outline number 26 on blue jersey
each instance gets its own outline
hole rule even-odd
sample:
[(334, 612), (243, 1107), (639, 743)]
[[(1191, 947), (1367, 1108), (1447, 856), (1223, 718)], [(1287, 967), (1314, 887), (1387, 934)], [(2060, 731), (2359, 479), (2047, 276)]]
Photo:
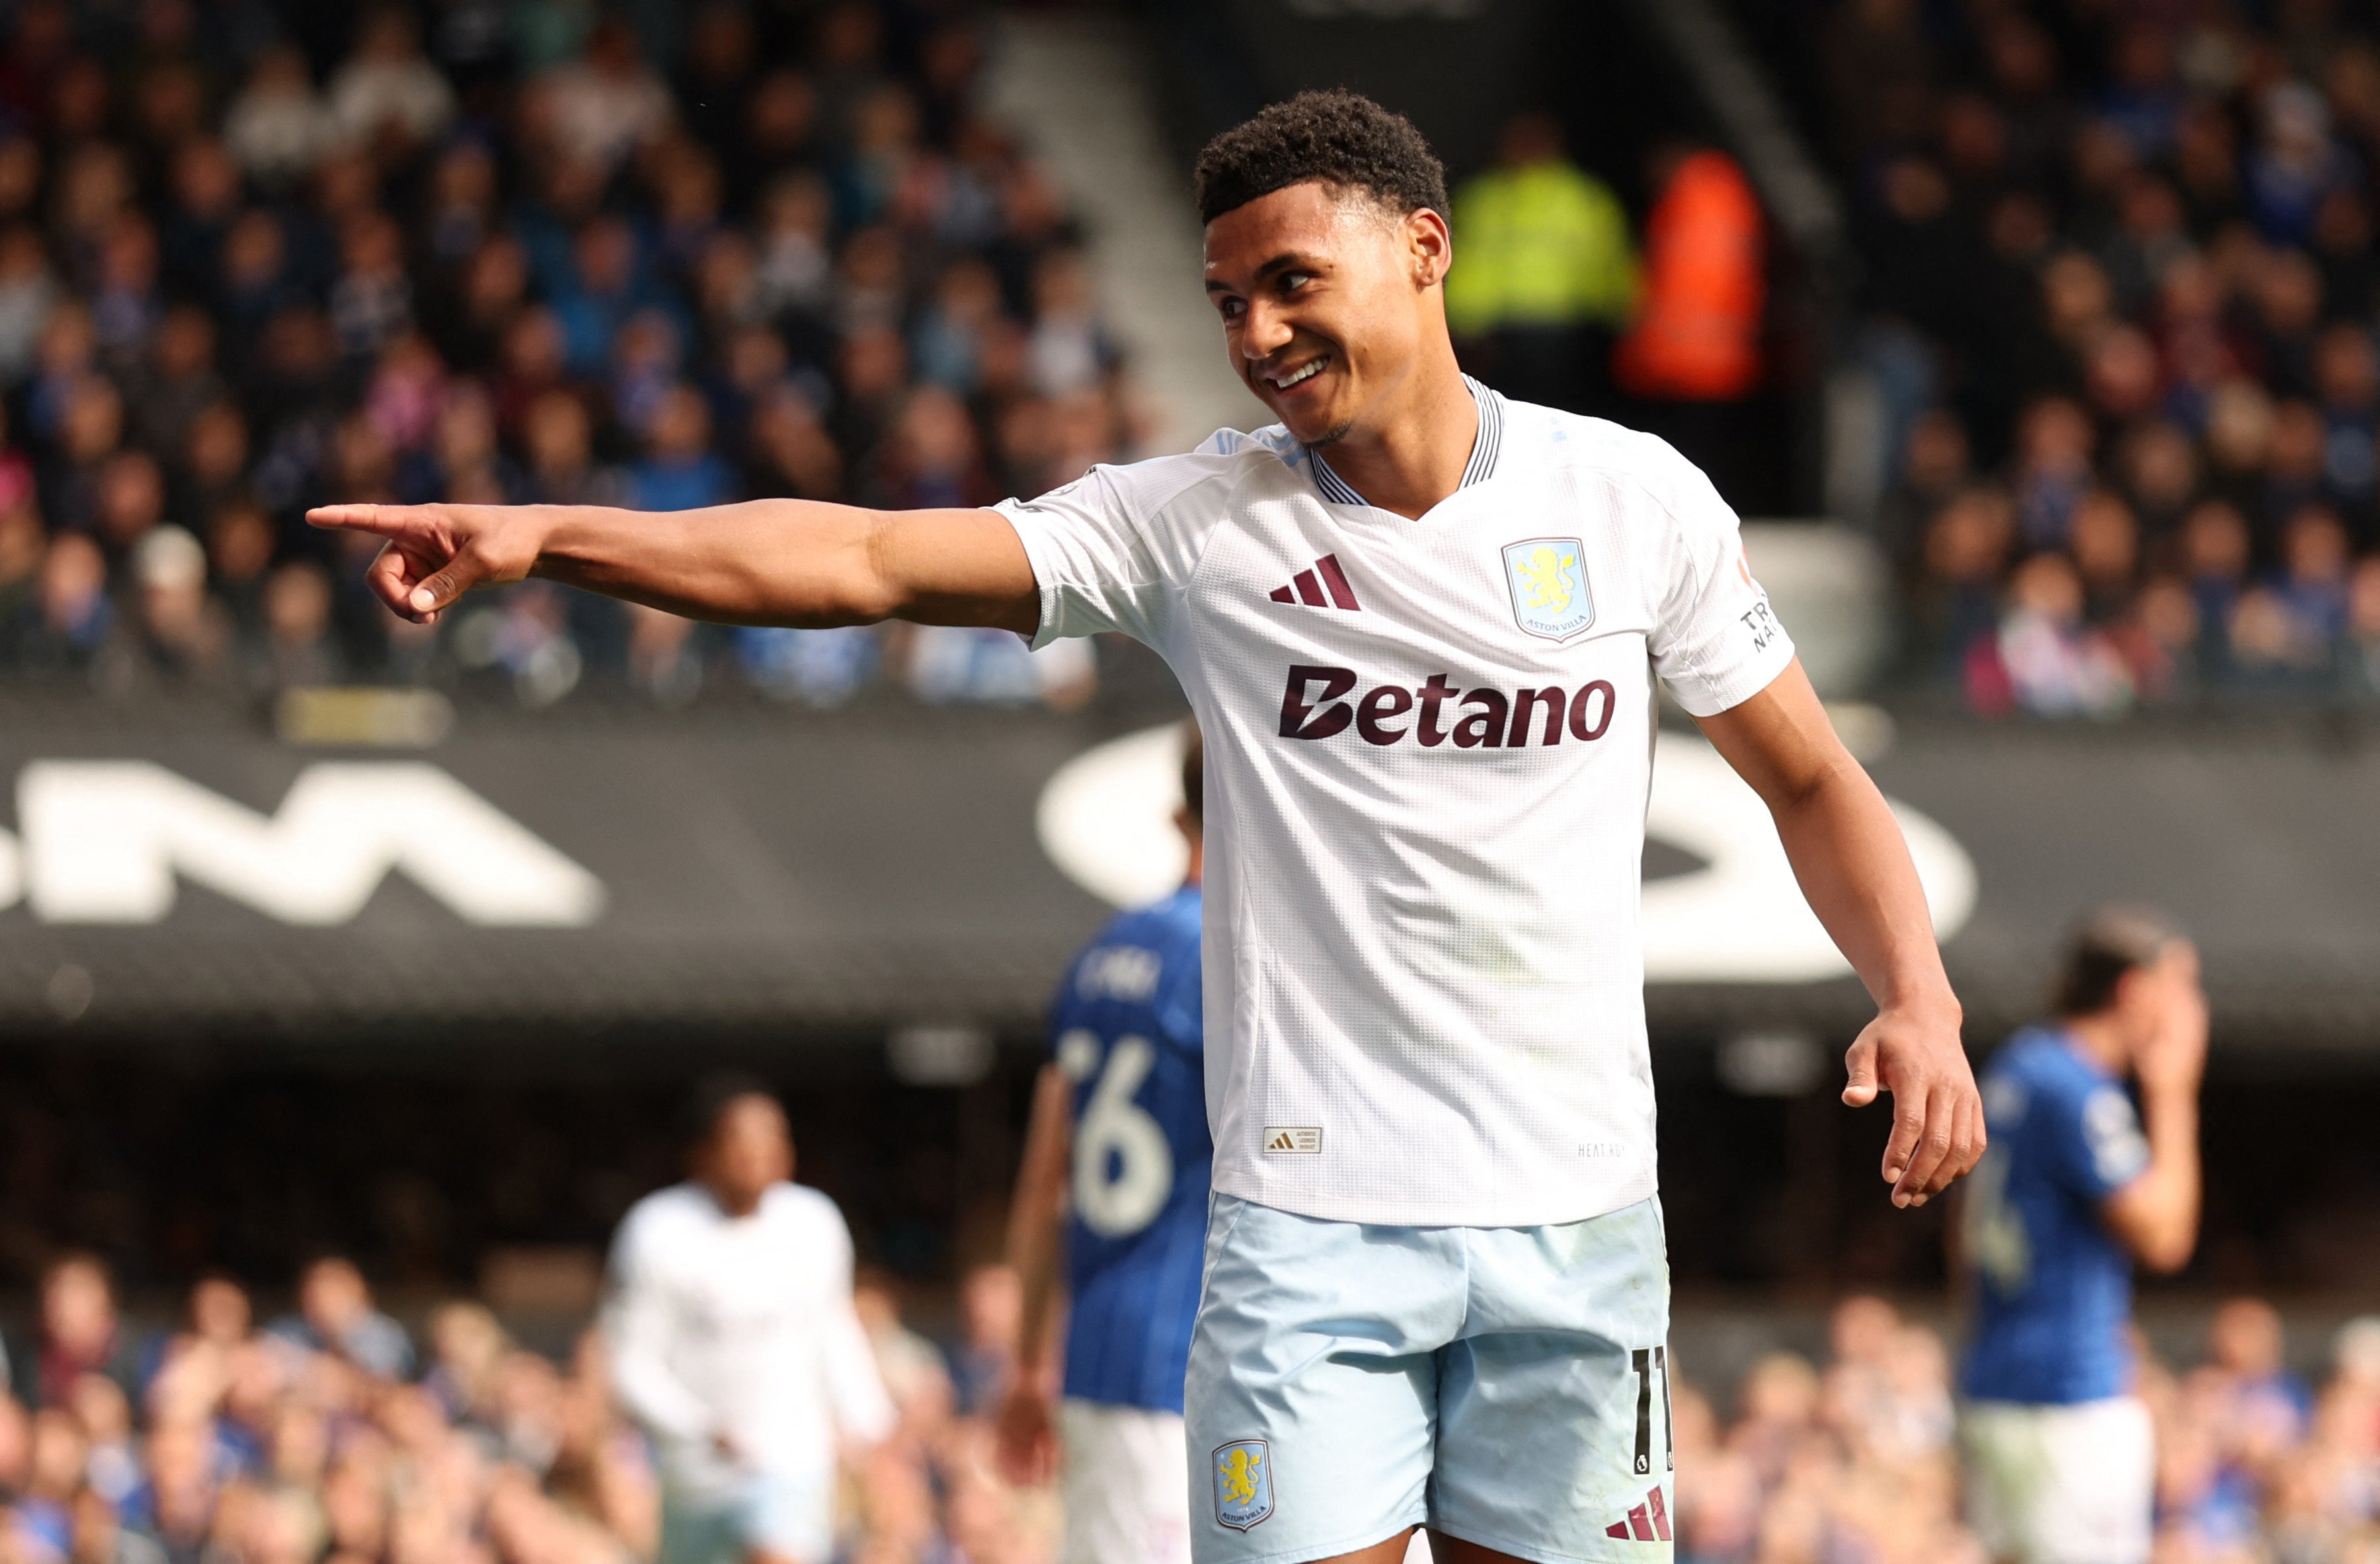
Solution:
[(1099, 1039), (1088, 1029), (1076, 1029), (1059, 1038), (1058, 1057), (1063, 1064), (1078, 1061), (1083, 1073), (1099, 1067), (1098, 1078), (1075, 1126), (1071, 1195), (1076, 1215), (1092, 1233), (1110, 1239), (1126, 1238), (1147, 1228), (1164, 1208), (1174, 1186), (1174, 1158), (1163, 1129), (1135, 1099), (1157, 1059), (1156, 1046), (1137, 1035), (1117, 1038), (1099, 1067)]

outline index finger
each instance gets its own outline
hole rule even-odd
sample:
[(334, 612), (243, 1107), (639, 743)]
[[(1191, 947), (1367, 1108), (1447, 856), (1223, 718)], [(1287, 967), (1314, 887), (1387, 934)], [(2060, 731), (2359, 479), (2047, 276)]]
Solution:
[(1935, 1179), (1943, 1163), (1949, 1158), (1955, 1138), (1959, 1094), (1936, 1086), (1927, 1087), (1919, 1108), (1919, 1127), (1909, 1165), (1894, 1189), (1894, 1199), (1912, 1206), (1923, 1205), (1937, 1186)]
[(1888, 1089), (1892, 1109), (1892, 1121), (1881, 1165), (1881, 1176), (1893, 1186), (1895, 1204), (1902, 1204), (1901, 1194), (1909, 1166), (1917, 1154), (1923, 1121), (1923, 1090), (1913, 1085), (1906, 1089)]
[(370, 503), (343, 503), (313, 507), (305, 514), (308, 524), (320, 528), (358, 530), (392, 538), (417, 531), (429, 518), (427, 507)]

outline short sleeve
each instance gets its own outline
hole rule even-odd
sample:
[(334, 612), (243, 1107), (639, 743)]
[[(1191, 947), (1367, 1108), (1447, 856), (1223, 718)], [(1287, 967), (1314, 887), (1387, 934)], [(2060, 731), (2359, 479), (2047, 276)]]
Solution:
[(2100, 1082), (2088, 1087), (2080, 1097), (2062, 1099), (2056, 1119), (2057, 1161), (2064, 1183), (2093, 1206), (2138, 1179), (2150, 1166), (2151, 1154), (2131, 1099), (2119, 1085)]
[(1735, 707), (1767, 686), (1792, 660), (1793, 647), (1745, 562), (1738, 520), (1705, 475), (1682, 457), (1668, 454), (1664, 500), (1673, 527), (1668, 573), (1648, 643), (1654, 667), (1681, 706), (1693, 717), (1709, 717)]
[(1058, 639), (1116, 630), (1147, 643), (1152, 639), (1160, 577), (1144, 524), (1111, 468), (1103, 466), (1032, 501), (1006, 500), (992, 507), (1009, 520), (1025, 546), (1039, 594), (1039, 625), (1031, 644), (1037, 650)]

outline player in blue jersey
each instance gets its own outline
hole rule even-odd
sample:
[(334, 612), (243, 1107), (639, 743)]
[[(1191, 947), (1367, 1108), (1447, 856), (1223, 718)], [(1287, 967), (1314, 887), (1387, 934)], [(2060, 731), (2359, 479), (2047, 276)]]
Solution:
[[(2149, 1557), (2155, 1452), (2149, 1413), (2132, 1393), (2131, 1267), (2179, 1270), (2193, 1250), (2202, 1195), (2196, 1119), (2208, 1024), (2194, 948), (2167, 922), (2143, 911), (2110, 907), (2088, 921), (2070, 947), (2052, 1023), (2018, 1032), (1996, 1055), (1981, 1084), (1990, 1146), (1973, 1177), (1961, 1222), (1962, 1257), (1970, 1278), (1974, 1333), (1962, 1366), (1962, 1437), (1972, 1521), (1995, 1558), (2008, 1564), (2138, 1564)], [(2138, 1084), (2139, 1112), (2123, 1085), (2128, 1073)]]
[[(1062, 1564), (1186, 1564), (1191, 1555), (1183, 1390), (1199, 1290), (1213, 1151), (1205, 1103), (1200, 957), (1203, 751), (1194, 731), (1182, 767), (1183, 805), (1175, 818), (1190, 847), (1185, 883), (1163, 901), (1113, 918), (1070, 968), (1052, 1006), (1053, 1059), (1039, 1080), (1011, 1223), (1011, 1252), (1025, 1284), (1024, 1353), (1000, 1424), (1003, 1461), (1019, 1480), (1041, 1481), (1062, 1450), (1065, 1535)], [(1062, 1369), (1054, 1363), (1061, 1271), (1070, 1301)]]

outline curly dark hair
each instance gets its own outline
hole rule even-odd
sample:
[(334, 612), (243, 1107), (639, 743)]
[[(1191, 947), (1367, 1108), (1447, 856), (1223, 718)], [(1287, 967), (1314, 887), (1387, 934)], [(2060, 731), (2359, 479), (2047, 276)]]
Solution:
[(1363, 191), (1400, 215), (1425, 209), (1444, 212), (1449, 205), (1443, 166), (1412, 122), (1359, 94), (1342, 89), (1303, 92), (1217, 136), (1202, 150), (1196, 165), (1196, 198), (1202, 224), (1279, 189), (1313, 180)]

